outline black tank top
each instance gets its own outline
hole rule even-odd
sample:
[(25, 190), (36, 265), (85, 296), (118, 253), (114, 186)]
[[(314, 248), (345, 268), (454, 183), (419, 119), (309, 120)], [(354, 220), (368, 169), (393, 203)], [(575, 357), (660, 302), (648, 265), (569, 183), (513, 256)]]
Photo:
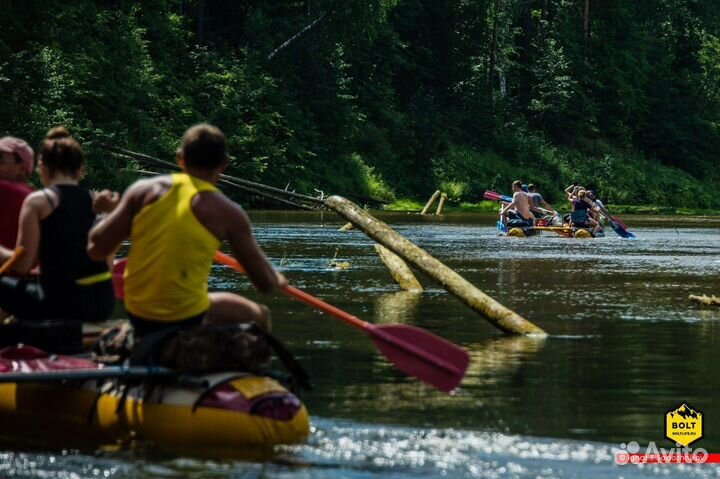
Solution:
[(40, 222), (41, 230), (41, 237), (39, 249), (39, 258), (41, 266), (41, 283), (47, 299), (60, 299), (67, 294), (66, 301), (70, 301), (79, 287), (75, 280), (108, 271), (108, 267), (106, 261), (95, 261), (90, 259), (87, 253), (88, 233), (95, 221), (95, 214), (92, 209), (92, 198), (89, 191), (77, 185), (56, 185), (49, 188), (58, 195), (59, 203), (51, 214)]

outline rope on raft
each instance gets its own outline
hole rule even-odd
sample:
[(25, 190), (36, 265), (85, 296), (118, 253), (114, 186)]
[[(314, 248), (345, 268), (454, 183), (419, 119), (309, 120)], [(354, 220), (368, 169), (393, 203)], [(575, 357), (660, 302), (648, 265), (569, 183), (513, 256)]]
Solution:
[[(245, 191), (306, 210), (316, 210), (323, 209), (323, 199), (301, 194), (251, 181), (225, 174), (221, 174), (219, 183)], [(179, 171), (179, 165), (144, 154), (106, 144), (100, 145), (108, 151), (117, 155), (134, 159), (147, 165), (159, 167), (171, 171)], [(135, 170), (144, 174), (156, 174), (158, 173), (142, 170)], [(303, 202), (310, 203), (312, 206), (298, 202), (289, 200), (292, 198)]]

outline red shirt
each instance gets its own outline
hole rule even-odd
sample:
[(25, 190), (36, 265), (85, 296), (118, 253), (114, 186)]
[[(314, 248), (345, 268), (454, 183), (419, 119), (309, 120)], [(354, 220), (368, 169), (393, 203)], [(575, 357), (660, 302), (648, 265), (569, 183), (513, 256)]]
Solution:
[(0, 245), (10, 249), (15, 249), (18, 227), (18, 221), (21, 207), (24, 200), (28, 195), (34, 191), (29, 185), (23, 182), (17, 182), (4, 180), (0, 180)]

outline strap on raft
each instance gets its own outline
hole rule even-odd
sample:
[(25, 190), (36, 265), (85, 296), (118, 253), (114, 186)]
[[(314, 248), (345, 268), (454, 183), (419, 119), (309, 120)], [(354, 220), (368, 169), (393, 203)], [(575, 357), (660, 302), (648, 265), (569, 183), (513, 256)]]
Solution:
[(291, 389), (312, 390), (307, 372), (281, 341), (254, 323), (243, 323), (223, 325), (204, 325), (191, 328), (171, 328), (148, 335), (135, 344), (129, 359), (131, 365), (162, 366), (186, 373), (208, 372), (220, 370), (242, 370), (250, 373), (269, 375), (268, 371), (272, 350), (291, 376), (285, 380)]

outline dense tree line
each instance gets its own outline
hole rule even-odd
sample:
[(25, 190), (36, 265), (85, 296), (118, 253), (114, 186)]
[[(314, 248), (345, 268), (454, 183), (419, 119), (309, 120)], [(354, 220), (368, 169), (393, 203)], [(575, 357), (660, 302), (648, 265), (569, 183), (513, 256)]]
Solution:
[(310, 193), (315, 189), (361, 198), (425, 197), (439, 186), (462, 201), (477, 201), (487, 187), (507, 191), (513, 178), (539, 183), (549, 199), (557, 198), (565, 185), (578, 180), (594, 187), (610, 202), (720, 208), (717, 152), (720, 145), (720, 11), (716, 3), (699, 0), (295, 0), (135, 0), (0, 0), (4, 18), (0, 34), (0, 130), (37, 142), (51, 125), (65, 124), (84, 142), (90, 156), (89, 183), (120, 188), (137, 175), (127, 160), (109, 154), (102, 145), (120, 146), (171, 160), (180, 135), (189, 124), (209, 120), (227, 133), (233, 157), (232, 172), (249, 179)]

